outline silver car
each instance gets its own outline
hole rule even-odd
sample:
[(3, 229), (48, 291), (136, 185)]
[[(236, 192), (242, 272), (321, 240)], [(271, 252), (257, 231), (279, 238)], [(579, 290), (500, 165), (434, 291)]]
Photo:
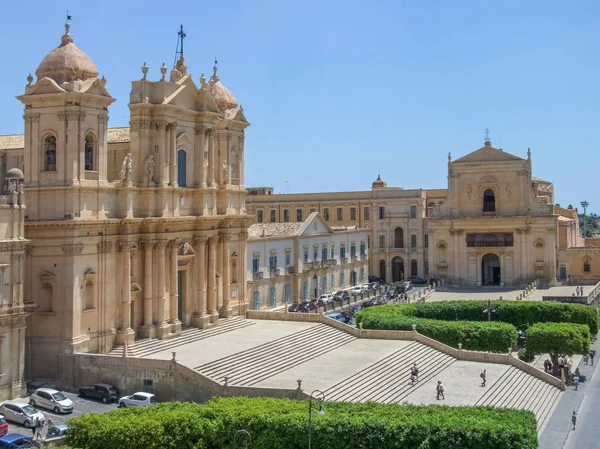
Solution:
[(6, 420), (24, 425), (27, 428), (31, 427), (36, 420), (40, 420), (42, 426), (45, 422), (45, 418), (44, 415), (29, 404), (21, 402), (5, 401), (0, 407), (0, 413), (4, 414)]
[(61, 392), (57, 390), (48, 388), (39, 388), (30, 396), (29, 403), (31, 406), (45, 408), (51, 410), (56, 414), (61, 413), (68, 413), (73, 411), (74, 406), (73, 402), (69, 399)]

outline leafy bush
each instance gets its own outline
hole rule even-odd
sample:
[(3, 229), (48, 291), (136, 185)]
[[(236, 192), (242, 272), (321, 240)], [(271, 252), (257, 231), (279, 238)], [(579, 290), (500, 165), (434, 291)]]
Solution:
[[(122, 409), (102, 415), (84, 415), (71, 420), (71, 445), (83, 449), (115, 449), (194, 448), (218, 449), (232, 447), (234, 436), (239, 429), (246, 429), (252, 436), (251, 448), (272, 449), (306, 449), (308, 436), (308, 403), (304, 401), (238, 397), (234, 398), (214, 398), (204, 405), (175, 403), (159, 404), (148, 408)], [(397, 449), (404, 448), (437, 449), (454, 449), (462, 447), (485, 447), (489, 449), (519, 448), (526, 449), (537, 448), (536, 420), (532, 412), (484, 407), (413, 406), (407, 405), (367, 403), (324, 403), (325, 416), (313, 415), (313, 448), (345, 449), (349, 447), (360, 449)], [(181, 424), (169, 429), (167, 423), (174, 423), (182, 420)], [(143, 439), (133, 438), (130, 432), (137, 436), (146, 435)]]
[[(544, 322), (561, 322), (583, 324), (587, 324), (592, 334), (598, 334), (598, 318), (595, 307), (578, 304), (571, 304), (548, 301), (509, 301), (499, 300), (490, 302), (494, 311), (491, 315), (492, 321), (508, 323), (516, 327), (524, 329), (535, 323)], [(398, 305), (379, 306), (373, 309), (385, 308), (401, 315), (414, 316), (420, 318), (454, 321), (487, 321), (487, 313), (483, 313), (487, 306), (487, 301), (470, 301), (448, 301), (425, 303), (418, 303)]]
[(524, 362), (528, 363), (532, 363), (535, 359), (535, 355), (531, 351), (527, 351), (527, 348), (523, 348), (518, 351), (518, 358)]
[(528, 352), (535, 354), (544, 354), (546, 353), (560, 355), (588, 354), (590, 345), (590, 334), (589, 327), (585, 325), (569, 323), (538, 323), (528, 328), (526, 345)]
[(363, 322), (363, 329), (396, 330), (411, 331), (414, 323), (418, 332), (447, 345), (458, 348), (458, 344), (462, 343), (464, 349), (507, 353), (507, 348), (516, 346), (516, 328), (510, 324), (494, 322), (447, 321), (439, 320), (418, 318), (401, 314), (399, 309), (391, 309), (387, 306), (378, 306), (361, 311), (357, 316), (357, 322)]

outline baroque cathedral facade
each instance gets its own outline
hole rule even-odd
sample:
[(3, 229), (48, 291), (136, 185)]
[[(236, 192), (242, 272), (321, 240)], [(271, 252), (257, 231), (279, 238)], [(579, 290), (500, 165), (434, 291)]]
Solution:
[(72, 353), (79, 352), (107, 353), (116, 345), (133, 342), (136, 337), (165, 339), (179, 336), (182, 326), (207, 327), (217, 325), (219, 320), (245, 312), (245, 259), (247, 230), (253, 219), (246, 214), (244, 180), (244, 130), (249, 124), (234, 95), (221, 83), (216, 65), (209, 80), (202, 75), (197, 85), (187, 70), (183, 55), (170, 72), (163, 63), (160, 79), (151, 81), (144, 62), (141, 80), (133, 81), (129, 100), (130, 128), (108, 128), (108, 109), (114, 101), (91, 59), (75, 45), (68, 22), (59, 45), (42, 60), (33, 78), (30, 74), (24, 94), (17, 97), (24, 105), (24, 135), (0, 136), (4, 168), (19, 167), (25, 172), (19, 186), (27, 201), (20, 220), (25, 229), (20, 237), (23, 255), (21, 297), (35, 303), (21, 313), (30, 313), (19, 344), (20, 378), (51, 378), (68, 385), (72, 377)]

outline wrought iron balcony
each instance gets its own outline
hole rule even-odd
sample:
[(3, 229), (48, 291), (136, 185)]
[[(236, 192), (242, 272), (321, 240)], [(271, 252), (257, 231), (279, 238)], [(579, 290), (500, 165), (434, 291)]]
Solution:
[(264, 275), (262, 271), (258, 271), (253, 273), (253, 280), (262, 280), (264, 276)]
[(285, 268), (285, 270), (286, 274), (291, 275), (296, 273), (295, 268), (294, 266), (289, 266)]

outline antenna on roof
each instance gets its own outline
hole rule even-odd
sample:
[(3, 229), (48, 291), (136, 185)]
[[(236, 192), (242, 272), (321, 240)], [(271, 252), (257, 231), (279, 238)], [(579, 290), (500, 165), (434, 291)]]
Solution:
[(178, 57), (183, 57), (184, 47), (184, 40), (187, 36), (185, 32), (184, 33), (183, 25), (180, 25), (180, 29), (178, 32), (178, 38), (176, 50), (175, 55), (174, 65), (177, 63)]

